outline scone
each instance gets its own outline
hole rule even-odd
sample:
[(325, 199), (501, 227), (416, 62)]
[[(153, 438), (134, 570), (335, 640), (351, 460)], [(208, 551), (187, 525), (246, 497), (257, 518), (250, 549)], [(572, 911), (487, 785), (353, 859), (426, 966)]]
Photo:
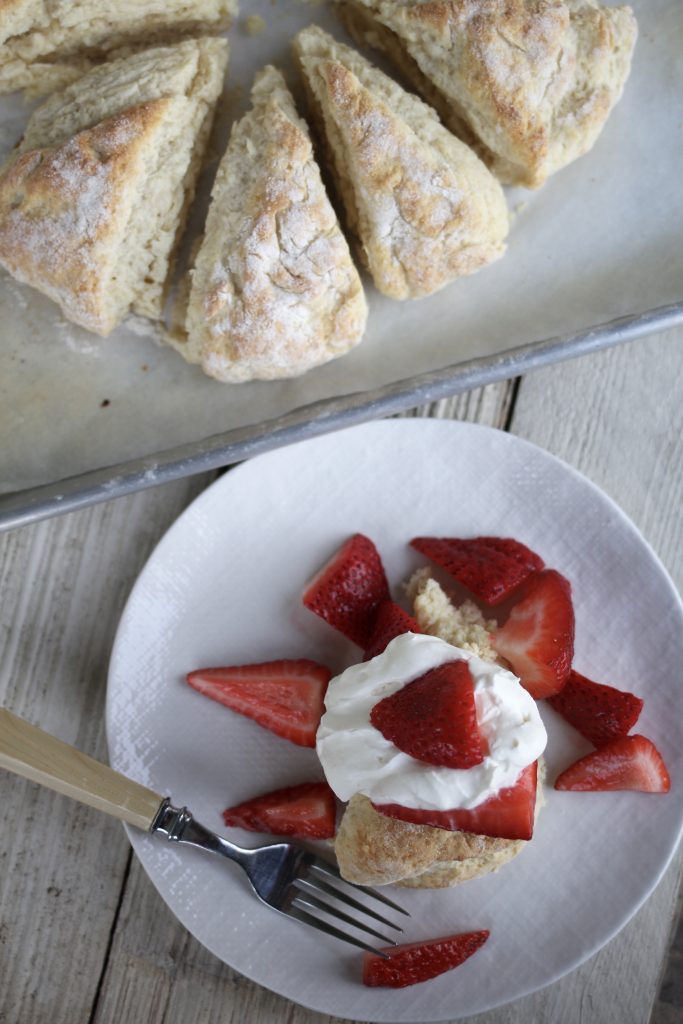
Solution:
[(97, 0), (72, 0), (68, 4), (57, 0), (4, 0), (0, 8), (0, 93), (6, 93), (18, 89), (27, 89), (33, 94), (43, 94), (65, 86), (116, 50), (131, 46), (137, 47), (178, 41), (183, 38), (218, 32), (228, 27), (237, 12), (237, 0), (146, 0), (132, 3), (121, 0), (103, 4)]
[(281, 73), (268, 66), (257, 77), (252, 92), (252, 109), (233, 127), (228, 147), (217, 172), (203, 240), (193, 269), (186, 323), (187, 339), (173, 344), (189, 362), (200, 364), (206, 373), (222, 381), (268, 380), (296, 376), (347, 352), (362, 339), (367, 313), (361, 282), (320, 178), (307, 128), (298, 115)]
[(412, 604), (415, 618), (422, 632), (442, 639), (451, 644), (474, 654), (485, 661), (496, 662), (499, 658), (491, 642), (491, 635), (496, 626), (495, 620), (486, 620), (472, 600), (466, 600), (457, 606), (450, 600), (448, 595), (433, 577), (428, 567), (416, 571), (406, 585), (406, 593)]
[[(355, 884), (378, 885), (394, 883), (415, 888), (434, 888), (449, 887), (497, 870), (523, 850), (526, 840), (501, 838), (411, 823), (377, 812), (367, 796), (356, 793), (346, 805), (335, 839), (335, 851), (342, 876)], [(466, 602), (464, 608), (455, 608), (429, 570), (420, 570), (408, 584), (416, 620), (423, 631), (440, 638), (489, 662), (498, 660), (488, 641), (488, 629), (495, 624), (486, 621), (472, 602)], [(538, 764), (536, 796), (536, 817), (543, 804), (544, 765), (541, 758)], [(375, 752), (378, 762), (382, 758)]]
[(43, 104), (32, 115), (21, 143), (0, 176), (0, 262), (19, 280), (32, 285), (58, 303), (67, 318), (96, 333), (106, 336), (129, 310), (160, 318), (171, 260), (195, 186), (227, 60), (227, 43), (219, 38), (204, 38), (144, 51), (94, 69)]
[(635, 17), (629, 7), (604, 7), (592, 0), (466, 0), (336, 0), (343, 20), (357, 41), (382, 49), (423, 97), (436, 108), (445, 124), (474, 147), (502, 182), (538, 188), (548, 176), (591, 149), (614, 105), (619, 99), (628, 76), (637, 33)]
[(339, 43), (314, 25), (297, 35), (294, 46), (309, 97), (311, 108), (325, 142), (337, 189), (345, 208), (349, 226), (359, 239), (361, 255), (379, 291), (396, 299), (418, 298), (433, 293), (457, 277), (474, 272), (504, 254), (509, 223), (505, 200), (499, 184), (472, 150), (443, 127), (433, 110), (373, 66), (354, 50)]

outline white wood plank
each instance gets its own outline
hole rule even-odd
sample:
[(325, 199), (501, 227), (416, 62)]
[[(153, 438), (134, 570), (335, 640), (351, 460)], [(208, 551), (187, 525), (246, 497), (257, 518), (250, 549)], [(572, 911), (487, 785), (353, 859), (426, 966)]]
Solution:
[(662, 979), (657, 998), (654, 1005), (650, 1024), (674, 1024), (677, 1015), (678, 1023), (683, 1019), (683, 885), (679, 890), (675, 908), (673, 913), (674, 921), (674, 926), (672, 930), (672, 940), (669, 950), (667, 961), (662, 972)]
[(459, 394), (406, 411), (402, 416), (407, 417), (427, 417), (475, 422), (486, 425), (502, 428), (506, 426), (510, 410), (517, 387), (516, 380), (502, 382)]
[[(181, 482), (0, 536), (0, 632), (4, 654), (0, 666), (0, 703), (94, 757), (106, 760), (103, 717), (107, 665), (115, 628), (127, 593), (155, 541), (191, 498), (206, 484), (206, 479)], [(130, 851), (119, 823), (5, 772), (0, 772), (0, 798), (5, 826), (0, 833), (0, 1020), (9, 1024), (71, 1024), (88, 1019), (101, 971)]]

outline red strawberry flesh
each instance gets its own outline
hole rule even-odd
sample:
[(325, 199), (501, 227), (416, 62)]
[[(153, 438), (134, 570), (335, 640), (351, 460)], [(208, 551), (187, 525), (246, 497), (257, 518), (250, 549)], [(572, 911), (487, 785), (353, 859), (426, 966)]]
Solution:
[(422, 810), (403, 807), (396, 804), (372, 804), (378, 812), (410, 823), (499, 838), (528, 840), (532, 838), (535, 812), (537, 780), (537, 764), (535, 762), (522, 771), (515, 784), (502, 790), (471, 810), (456, 809), (441, 811)]
[(615, 739), (570, 765), (555, 781), (555, 790), (592, 791), (634, 790), (651, 793), (667, 793), (670, 789), (670, 776), (661, 755), (653, 743), (644, 736), (638, 734)]
[(476, 717), (473, 682), (467, 661), (457, 659), (432, 669), (376, 704), (370, 714), (370, 722), (387, 739), (404, 752), (421, 761), (440, 766), (467, 769), (483, 761), (484, 751)]
[(371, 953), (364, 953), (362, 981), (365, 985), (399, 988), (426, 981), (457, 967), (475, 953), (486, 941), (491, 933), (487, 930), (457, 934), (435, 939), (396, 946), (383, 949), (384, 957)]
[(608, 685), (595, 682), (572, 670), (561, 691), (548, 699), (549, 705), (596, 747), (629, 733), (638, 719), (643, 706), (643, 700), (628, 692), (620, 690)]
[(573, 655), (575, 622), (569, 581), (555, 570), (543, 570), (530, 577), (524, 584), (505, 624), (493, 633), (492, 640), (493, 646), (512, 666), (513, 670), (520, 678), (522, 685), (537, 699), (552, 696), (561, 690), (569, 674)]
[(418, 537), (411, 540), (411, 546), (443, 568), (479, 599), (492, 606), (499, 604), (513, 593), (530, 574), (543, 568), (545, 563), (536, 553), (512, 538), (480, 537), (467, 539), (451, 538)]
[(284, 659), (270, 662), (237, 666), (201, 669), (190, 673), (187, 677), (188, 684), (199, 692), (235, 711), (252, 719), (265, 728), (298, 745), (314, 747), (317, 730), (324, 707), (324, 696), (331, 674), (327, 667), (307, 659)]
[(374, 620), (372, 631), (362, 660), (367, 661), (383, 652), (391, 641), (400, 635), (409, 632), (420, 634), (422, 631), (415, 619), (394, 602), (386, 600), (378, 607)]
[(325, 782), (299, 784), (273, 791), (225, 810), (223, 816), (225, 825), (271, 834), (323, 839), (333, 837), (335, 833), (336, 808), (334, 794)]
[(362, 534), (356, 534), (343, 545), (308, 585), (303, 595), (303, 604), (361, 647), (366, 648), (370, 640), (376, 612), (380, 604), (389, 598), (388, 584), (379, 553), (371, 540)]

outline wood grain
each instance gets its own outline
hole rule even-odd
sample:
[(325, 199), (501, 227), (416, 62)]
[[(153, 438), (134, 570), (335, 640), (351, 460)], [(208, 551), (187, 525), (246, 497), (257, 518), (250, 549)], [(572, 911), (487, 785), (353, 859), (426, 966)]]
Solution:
[[(106, 761), (104, 734), (104, 703), (107, 665), (116, 625), (129, 589), (160, 534), (207, 482), (207, 477), (177, 483), (0, 536), (0, 636), (4, 655), (0, 664), (0, 703), (94, 757)], [(123, 830), (116, 821), (7, 773), (0, 771), (0, 801), (6, 826), (0, 835), (0, 1021), (15, 1024), (79, 1024), (88, 1020), (98, 985), (130, 855)]]

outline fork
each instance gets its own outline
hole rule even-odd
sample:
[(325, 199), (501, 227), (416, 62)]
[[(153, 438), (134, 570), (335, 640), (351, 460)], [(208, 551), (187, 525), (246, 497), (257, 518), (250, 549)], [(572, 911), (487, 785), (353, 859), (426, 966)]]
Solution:
[[(167, 840), (193, 846), (225, 857), (243, 867), (257, 897), (272, 909), (362, 949), (387, 956), (365, 939), (349, 933), (341, 924), (392, 945), (397, 942), (376, 929), (377, 923), (401, 933), (400, 927), (357, 897), (361, 894), (409, 917), (406, 910), (375, 890), (345, 882), (334, 865), (293, 843), (280, 843), (245, 850), (216, 834), (194, 819), (186, 807), (174, 807), (170, 801), (9, 712), (0, 708), (0, 767), (75, 799), (147, 832), (164, 836)], [(370, 919), (371, 924), (351, 914), (351, 910)]]

